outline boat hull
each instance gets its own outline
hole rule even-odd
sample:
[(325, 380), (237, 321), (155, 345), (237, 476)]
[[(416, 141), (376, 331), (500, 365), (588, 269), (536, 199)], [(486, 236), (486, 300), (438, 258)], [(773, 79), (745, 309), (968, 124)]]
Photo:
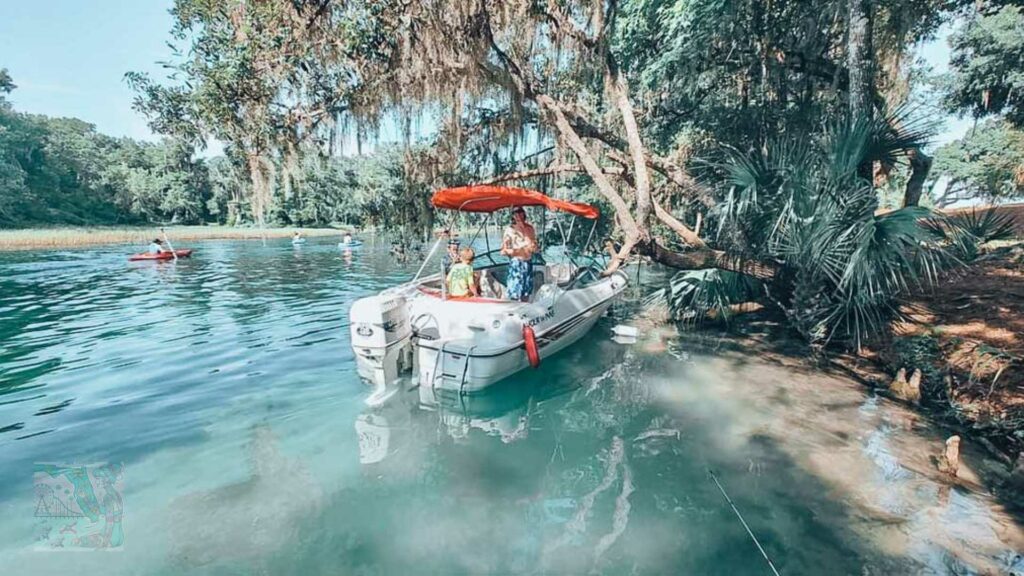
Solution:
[[(433, 343), (420, 341), (417, 346), (416, 370), (420, 384), (438, 389), (456, 390), (462, 393), (479, 392), (494, 384), (530, 367), (529, 361), (524, 342), (495, 352), (478, 351), (466, 342)], [(542, 370), (544, 361), (580, 340), (604, 314), (611, 305), (612, 300), (606, 300), (577, 316), (569, 319), (562, 326), (556, 326), (542, 334), (537, 334), (537, 345), (542, 364), (537, 368)]]
[(441, 283), (440, 277), (429, 277), (356, 301), (350, 310), (350, 334), (360, 375), (379, 388), (387, 386), (409, 372), (413, 383), (424, 387), (470, 393), (480, 391), (531, 366), (526, 337), (531, 331), (542, 370), (544, 361), (576, 342), (589, 331), (627, 285), (627, 277), (620, 272), (604, 278), (592, 271), (586, 276), (570, 274), (568, 279), (549, 266), (537, 271), (538, 288), (528, 302), (482, 297), (451, 298), (435, 287)]

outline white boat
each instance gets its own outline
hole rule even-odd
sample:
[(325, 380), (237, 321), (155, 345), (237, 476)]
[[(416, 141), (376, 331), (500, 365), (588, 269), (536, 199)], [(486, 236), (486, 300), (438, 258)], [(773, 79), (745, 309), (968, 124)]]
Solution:
[[(534, 292), (525, 303), (493, 297), (447, 297), (442, 273), (421, 275), (444, 238), (437, 242), (414, 280), (354, 302), (350, 312), (351, 341), (360, 375), (382, 389), (407, 373), (417, 385), (469, 393), (481, 390), (532, 365), (536, 365), (580, 339), (594, 325), (628, 284), (625, 274), (618, 272), (603, 277), (596, 262), (585, 263), (568, 257), (561, 263), (534, 262)], [(596, 220), (597, 209), (589, 205), (556, 200), (535, 191), (495, 186), (473, 186), (441, 190), (431, 199), (435, 207), (490, 214), (501, 209), (523, 206), (539, 206)], [(488, 251), (475, 259), (474, 266), (485, 282), (499, 290), (504, 283), (509, 263), (495, 251)], [(485, 218), (483, 238), (487, 241)]]

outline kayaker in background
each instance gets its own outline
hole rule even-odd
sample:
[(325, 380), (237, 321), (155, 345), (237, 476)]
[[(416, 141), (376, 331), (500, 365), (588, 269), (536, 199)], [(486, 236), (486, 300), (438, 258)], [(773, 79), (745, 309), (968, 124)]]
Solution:
[(509, 257), (508, 273), (506, 283), (506, 296), (511, 300), (526, 301), (533, 293), (533, 273), (531, 260), (538, 246), (534, 227), (527, 221), (525, 209), (518, 207), (512, 211), (512, 222), (503, 232), (501, 254)]
[(153, 239), (148, 248), (148, 253), (153, 254), (159, 254), (166, 251), (163, 245), (162, 240), (158, 239)]
[(396, 242), (392, 244), (391, 251), (392, 256), (396, 258), (400, 262), (405, 262), (408, 258), (404, 243)]
[(293, 235), (292, 242), (294, 243), (298, 243), (303, 241), (303, 239), (300, 232), (296, 231)]
[(346, 244), (350, 244), (353, 242), (353, 238), (351, 234), (346, 232), (343, 238), (343, 243)]
[(479, 296), (479, 290), (477, 284), (477, 278), (472, 265), (475, 255), (474, 251), (469, 247), (464, 247), (459, 252), (460, 262), (453, 265), (447, 275), (446, 279), (448, 290), (448, 295), (452, 297)]
[(445, 231), (445, 236), (449, 238), (447, 245), (447, 250), (443, 260), (444, 266), (446, 270), (454, 264), (460, 261), (460, 241), (452, 236), (449, 231)]

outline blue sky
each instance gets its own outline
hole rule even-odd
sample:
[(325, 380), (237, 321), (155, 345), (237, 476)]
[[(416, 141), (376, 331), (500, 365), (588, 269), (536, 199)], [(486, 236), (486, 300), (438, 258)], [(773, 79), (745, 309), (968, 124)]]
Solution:
[[(168, 12), (171, 0), (50, 0), (44, 1), (0, 0), (0, 66), (8, 69), (18, 87), (10, 96), (17, 110), (54, 116), (72, 116), (94, 123), (102, 133), (150, 140), (155, 138), (142, 117), (131, 109), (133, 94), (122, 78), (127, 71), (143, 71), (162, 77), (162, 69), (157, 62), (171, 58), (172, 50), (167, 46), (172, 20)], [(941, 32), (937, 40), (922, 47), (920, 54), (939, 72), (947, 69), (949, 51), (946, 43), (947, 29)], [(960, 137), (970, 126), (970, 121), (951, 119), (936, 145)], [(206, 155), (219, 151), (219, 146), (213, 145)]]
[(160, 75), (161, 67), (155, 62), (169, 58), (171, 51), (166, 45), (172, 20), (168, 12), (171, 2), (158, 0), (0, 0), (0, 66), (8, 69), (18, 88), (9, 97), (17, 110), (54, 116), (77, 117), (94, 124), (102, 133), (145, 139), (154, 139), (144, 119), (131, 110), (132, 92), (122, 78), (127, 71), (142, 71)]
[[(932, 68), (934, 73), (944, 73), (949, 71), (949, 61), (950, 53), (948, 38), (953, 28), (947, 24), (942, 27), (933, 41), (926, 43), (918, 49), (918, 55)], [(962, 137), (974, 123), (970, 118), (959, 118), (948, 114), (945, 119), (945, 130), (937, 134), (932, 145), (936, 147)]]

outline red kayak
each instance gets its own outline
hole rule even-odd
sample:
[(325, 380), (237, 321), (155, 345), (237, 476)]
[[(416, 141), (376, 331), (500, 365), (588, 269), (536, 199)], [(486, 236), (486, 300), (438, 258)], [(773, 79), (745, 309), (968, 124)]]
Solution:
[(129, 258), (130, 261), (155, 260), (170, 260), (175, 258), (175, 254), (179, 258), (189, 257), (193, 251), (192, 249), (180, 249), (173, 252), (169, 251), (160, 252), (155, 254), (151, 253), (142, 253), (131, 255)]

